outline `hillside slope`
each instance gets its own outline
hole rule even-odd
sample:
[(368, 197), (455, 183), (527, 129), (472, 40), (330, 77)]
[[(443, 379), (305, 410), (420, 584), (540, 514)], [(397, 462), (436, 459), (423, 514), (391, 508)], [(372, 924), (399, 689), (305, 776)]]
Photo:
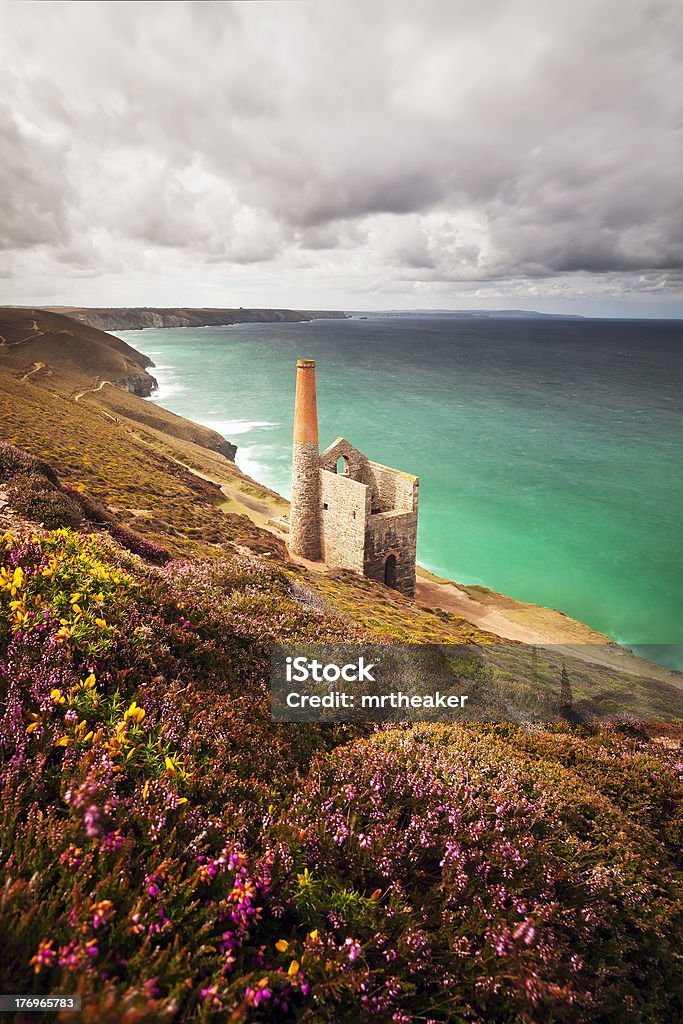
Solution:
[(150, 395), (156, 384), (154, 378), (146, 372), (152, 361), (121, 340), (58, 313), (39, 310), (26, 310), (0, 306), (0, 355), (3, 366), (28, 368), (27, 372), (38, 372), (45, 367), (45, 373), (58, 374), (62, 387), (67, 380), (109, 379), (119, 386), (142, 396)]

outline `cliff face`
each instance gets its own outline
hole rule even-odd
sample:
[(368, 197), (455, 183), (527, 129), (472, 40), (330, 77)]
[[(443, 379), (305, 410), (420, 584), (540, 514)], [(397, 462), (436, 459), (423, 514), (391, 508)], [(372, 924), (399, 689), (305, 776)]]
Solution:
[(68, 308), (59, 311), (74, 319), (101, 330), (133, 330), (149, 328), (219, 326), (228, 326), (240, 323), (308, 322), (314, 319), (345, 319), (346, 313), (339, 311), (305, 311), (281, 309), (230, 309), (160, 308)]

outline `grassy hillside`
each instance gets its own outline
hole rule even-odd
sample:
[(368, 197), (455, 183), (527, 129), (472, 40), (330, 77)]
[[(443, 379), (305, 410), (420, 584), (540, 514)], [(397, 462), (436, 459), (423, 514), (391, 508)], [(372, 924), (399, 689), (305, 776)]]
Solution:
[[(680, 1019), (680, 747), (676, 728), (484, 725), (324, 726), (271, 723), (269, 705), (270, 646), (274, 641), (407, 640), (488, 644), (497, 639), (455, 615), (422, 607), (386, 588), (344, 572), (322, 573), (287, 561), (282, 541), (264, 525), (284, 505), (278, 497), (247, 478), (184, 420), (169, 430), (163, 411), (112, 385), (78, 397), (94, 366), (61, 367), (57, 348), (50, 349), (52, 373), (26, 371), (17, 346), (0, 348), (0, 450), (0, 876), (0, 992), (81, 992), (85, 1009), (73, 1021), (329, 1021), (650, 1024)], [(634, 679), (582, 664), (570, 669), (578, 697), (599, 686), (618, 696)], [(525, 682), (516, 645), (500, 670), (510, 682)], [(557, 671), (541, 660), (535, 672)]]

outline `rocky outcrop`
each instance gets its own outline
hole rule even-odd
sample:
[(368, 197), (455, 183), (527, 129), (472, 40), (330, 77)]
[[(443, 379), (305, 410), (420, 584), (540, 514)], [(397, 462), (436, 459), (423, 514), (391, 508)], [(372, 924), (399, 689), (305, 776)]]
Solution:
[(137, 307), (133, 308), (69, 308), (58, 311), (99, 330), (133, 330), (149, 328), (223, 326), (230, 326), (241, 323), (309, 322), (314, 319), (346, 319), (346, 313), (339, 311), (306, 311), (282, 309), (232, 309), (158, 308)]
[[(148, 398), (158, 387), (158, 381), (151, 375), (143, 370), (139, 372), (134, 372), (127, 376), (116, 381), (117, 386), (139, 397)], [(147, 365), (153, 366), (154, 364), (150, 360)]]

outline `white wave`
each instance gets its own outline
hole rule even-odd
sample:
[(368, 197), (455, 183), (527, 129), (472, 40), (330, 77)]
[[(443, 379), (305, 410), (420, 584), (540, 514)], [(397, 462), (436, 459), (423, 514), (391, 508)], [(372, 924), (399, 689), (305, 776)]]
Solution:
[(163, 383), (157, 379), (159, 384), (158, 389), (154, 391), (150, 398), (153, 402), (163, 403), (170, 397), (186, 391), (186, 387), (179, 382), (173, 383)]
[(242, 448), (238, 447), (235, 459), (235, 463), (242, 472), (255, 479), (264, 482), (268, 472), (268, 466), (257, 457), (258, 446)]
[(225, 436), (234, 436), (248, 433), (253, 430), (262, 429), (271, 429), (276, 427), (280, 424), (269, 421), (243, 420), (226, 420), (206, 419), (197, 421)]
[(187, 389), (182, 380), (173, 369), (163, 366), (150, 367), (149, 373), (156, 378), (158, 387), (149, 398), (154, 402), (162, 403), (172, 396), (185, 392)]
[(254, 444), (243, 447), (238, 447), (235, 459), (235, 463), (242, 472), (268, 487), (272, 488), (281, 494), (289, 494), (290, 475), (288, 471), (277, 471), (273, 457), (274, 446)]

